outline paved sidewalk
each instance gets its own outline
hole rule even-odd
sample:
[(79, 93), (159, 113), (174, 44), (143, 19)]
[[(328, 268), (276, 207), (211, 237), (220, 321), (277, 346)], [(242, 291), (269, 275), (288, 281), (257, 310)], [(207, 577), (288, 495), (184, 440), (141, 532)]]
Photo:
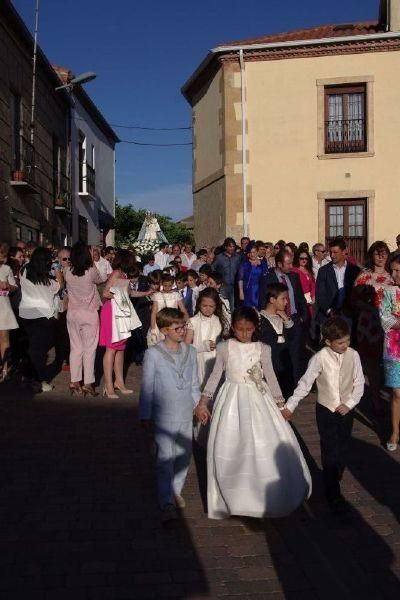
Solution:
[(204, 513), (194, 464), (184, 492), (188, 505), (179, 524), (165, 528), (160, 522), (155, 498), (151, 451), (137, 423), (136, 414), (140, 368), (131, 366), (127, 384), (135, 388), (135, 397), (111, 401), (100, 396), (86, 399), (67, 395), (68, 373), (59, 374), (54, 392), (32, 396), (28, 390), (14, 389), (11, 381), (0, 385), (0, 599), (5, 600), (119, 600), (207, 598), (322, 600), (395, 599), (400, 595), (400, 451), (390, 455), (382, 448), (373, 422), (361, 414), (356, 421), (350, 466), (345, 476), (344, 491), (352, 507), (349, 515), (340, 519), (330, 517), (321, 494), (318, 436), (316, 431), (312, 396), (297, 410), (294, 425), (305, 447), (314, 482), (314, 493), (307, 505), (289, 518), (264, 521), (237, 518), (224, 521), (209, 521)]

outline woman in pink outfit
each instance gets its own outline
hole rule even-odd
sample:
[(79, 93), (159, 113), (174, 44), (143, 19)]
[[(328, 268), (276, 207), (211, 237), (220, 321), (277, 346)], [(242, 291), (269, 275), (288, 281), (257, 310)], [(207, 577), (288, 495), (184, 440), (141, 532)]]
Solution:
[[(128, 278), (128, 273), (132, 271), (136, 263), (134, 254), (127, 250), (117, 250), (113, 263), (113, 271), (107, 281), (103, 294), (105, 301), (100, 314), (100, 332), (99, 345), (106, 347), (103, 363), (104, 375), (104, 386), (103, 395), (107, 395), (108, 398), (119, 398), (115, 393), (115, 389), (119, 390), (124, 394), (132, 393), (132, 390), (128, 390), (125, 385), (123, 376), (124, 354), (128, 340), (124, 340), (114, 343), (112, 341), (112, 307), (111, 300), (113, 295), (110, 288), (118, 284), (118, 280)], [(115, 374), (115, 383), (113, 383), (113, 371)]]
[[(65, 279), (68, 296), (67, 326), (70, 339), (70, 368), (71, 378), (70, 389), (71, 393), (82, 393), (95, 396), (93, 384), (95, 380), (94, 368), (95, 358), (99, 335), (99, 323), (98, 310), (101, 305), (101, 301), (96, 286), (104, 281), (97, 268), (93, 266), (91, 254), (88, 246), (82, 242), (78, 242), (71, 248), (71, 265), (65, 272)], [(83, 378), (84, 385), (80, 386)]]
[(311, 257), (305, 250), (300, 250), (295, 253), (294, 258), (292, 271), (296, 273), (299, 277), (302, 290), (308, 306), (309, 317), (310, 321), (312, 318), (312, 306), (315, 301), (315, 294), (316, 286), (313, 274)]

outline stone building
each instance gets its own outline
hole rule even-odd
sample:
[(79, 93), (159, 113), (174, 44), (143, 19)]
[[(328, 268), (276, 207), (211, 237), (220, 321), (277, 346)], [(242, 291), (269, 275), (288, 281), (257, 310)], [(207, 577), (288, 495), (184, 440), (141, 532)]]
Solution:
[(32, 240), (42, 243), (51, 241), (60, 245), (71, 241), (71, 186), (69, 178), (68, 124), (70, 101), (66, 91), (54, 91), (59, 84), (59, 79), (44, 54), (38, 49), (33, 123), (32, 118), (32, 76), (33, 38), (9, 0), (3, 0), (0, 4), (0, 240), (13, 244), (20, 239), (25, 241)]
[(327, 243), (333, 236), (342, 235), (347, 239), (352, 254), (362, 260), (367, 246), (375, 239), (384, 239), (392, 245), (399, 230), (400, 217), (398, 157), (400, 153), (400, 85), (397, 75), (400, 68), (400, 0), (381, 0), (378, 20), (372, 22), (329, 25), (225, 44), (213, 49), (181, 89), (193, 109), (193, 194), (196, 244), (215, 243), (229, 235), (239, 238), (244, 234), (256, 239), (275, 241), (282, 237), (288, 240)]

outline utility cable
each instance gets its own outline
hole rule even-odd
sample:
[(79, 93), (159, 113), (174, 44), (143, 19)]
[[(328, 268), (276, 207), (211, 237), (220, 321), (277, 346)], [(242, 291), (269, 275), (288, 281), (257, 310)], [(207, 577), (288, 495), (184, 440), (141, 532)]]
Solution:
[(191, 146), (193, 142), (179, 143), (148, 143), (131, 140), (119, 140), (120, 143), (130, 144), (134, 145), (143, 146), (163, 147), (184, 146)]
[[(161, 128), (153, 127), (137, 126), (120, 124), (108, 123), (112, 127), (118, 128), (131, 129), (149, 131), (176, 131), (191, 130), (192, 127), (160, 127)], [(89, 121), (81, 117), (76, 118), (81, 121), (88, 122)]]

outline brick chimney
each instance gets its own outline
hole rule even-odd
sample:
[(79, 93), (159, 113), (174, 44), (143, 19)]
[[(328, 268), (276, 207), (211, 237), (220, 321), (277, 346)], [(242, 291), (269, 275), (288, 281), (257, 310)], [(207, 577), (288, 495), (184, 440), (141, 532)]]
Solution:
[(400, 32), (400, 0), (380, 0), (380, 23), (385, 26), (385, 30), (393, 32)]

